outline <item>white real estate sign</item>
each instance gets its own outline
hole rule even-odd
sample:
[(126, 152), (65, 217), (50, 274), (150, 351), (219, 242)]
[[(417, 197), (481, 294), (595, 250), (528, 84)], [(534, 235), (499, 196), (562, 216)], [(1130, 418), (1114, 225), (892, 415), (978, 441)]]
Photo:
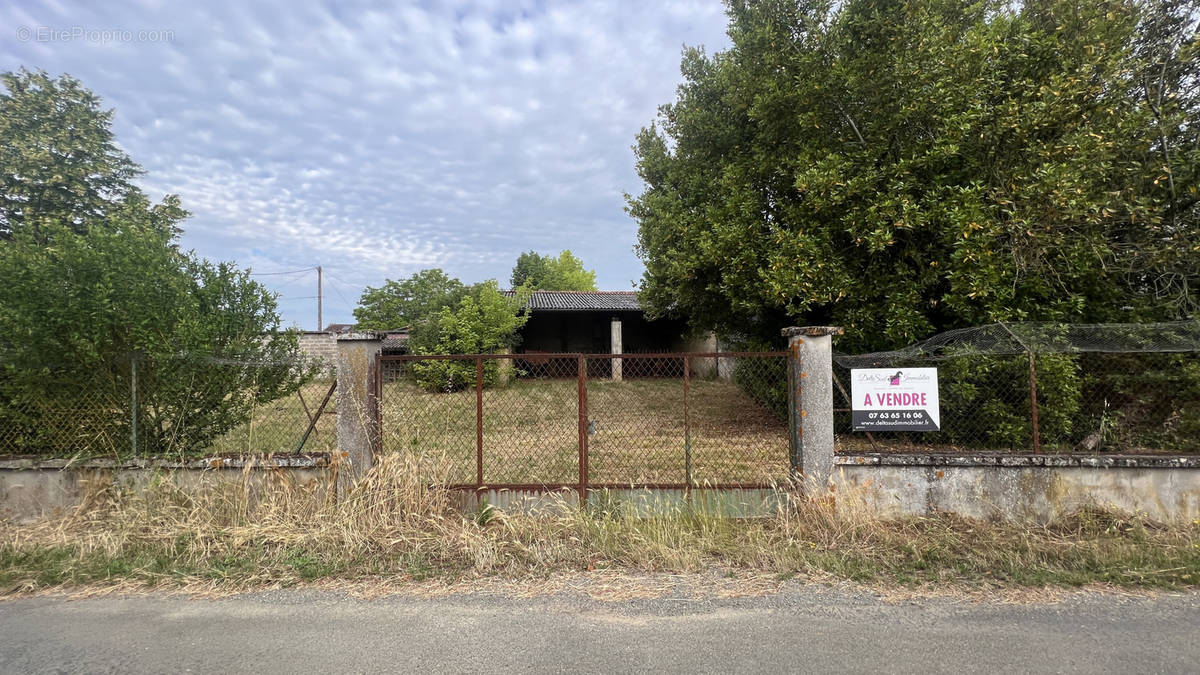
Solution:
[(851, 369), (852, 424), (855, 431), (938, 431), (940, 427), (937, 368), (899, 368), (895, 369)]

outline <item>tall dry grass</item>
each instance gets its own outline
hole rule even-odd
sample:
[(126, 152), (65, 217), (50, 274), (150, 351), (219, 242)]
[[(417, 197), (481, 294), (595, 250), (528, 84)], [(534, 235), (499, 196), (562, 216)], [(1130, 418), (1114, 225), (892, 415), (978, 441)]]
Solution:
[(164, 474), (141, 489), (111, 486), (98, 491), (63, 517), (26, 525), (0, 524), (0, 592), (80, 584), (216, 585), (236, 589), (295, 583), (316, 578), (405, 580), (435, 575), (451, 579), (484, 575), (523, 577), (606, 568), (637, 571), (694, 572), (716, 568), (890, 583), (913, 584), (943, 583), (1045, 585), (1108, 584), (1173, 588), (1197, 586), (1200, 579), (1200, 524), (1164, 526), (1133, 517), (1089, 509), (1050, 526), (974, 521), (948, 516), (881, 520), (854, 494), (812, 501), (783, 485), (773, 515), (747, 519), (723, 518), (683, 502), (649, 508), (597, 494), (584, 510), (557, 501), (532, 514), (505, 513), (489, 508), (466, 512), (455, 508), (455, 494), (433, 486), (452, 469), (447, 460), (392, 452), (336, 499), (327, 484), (299, 485), (283, 471), (250, 467), (231, 480), (185, 486), (178, 476)]

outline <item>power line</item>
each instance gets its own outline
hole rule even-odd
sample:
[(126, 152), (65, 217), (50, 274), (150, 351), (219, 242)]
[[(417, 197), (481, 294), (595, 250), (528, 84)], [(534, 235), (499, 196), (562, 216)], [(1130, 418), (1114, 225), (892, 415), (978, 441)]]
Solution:
[(334, 274), (326, 270), (326, 274), (330, 276), (334, 280), (350, 288), (358, 289), (359, 288), (363, 288), (363, 285), (355, 284), (348, 282)]
[(336, 286), (330, 286), (335, 292), (346, 304), (352, 306), (356, 304), (347, 299), (345, 295), (340, 292)]
[(281, 293), (286, 290), (294, 287), (298, 284), (306, 284), (311, 283), (311, 278), (307, 278), (302, 276), (277, 282), (261, 282), (269, 285), (268, 287), (273, 289), (276, 292)]
[[(274, 276), (301, 275), (288, 280), (283, 284), (276, 287), (276, 291), (291, 287), (305, 280), (307, 274), (314, 271), (318, 271), (318, 288), (320, 289), (320, 278), (322, 271), (332, 282), (343, 285), (352, 290), (360, 290), (363, 286), (352, 284), (330, 273), (319, 265), (295, 270), (251, 273), (252, 276)], [(300, 296), (278, 295), (277, 300), (303, 300), (314, 299), (321, 300), (323, 296), (319, 295)], [(335, 284), (330, 284), (336, 295), (348, 306), (353, 307), (356, 303), (351, 301)], [(318, 316), (320, 311), (318, 302)]]
[[(274, 290), (277, 300), (302, 300), (317, 299), (317, 329), (320, 330), (322, 321), (322, 302), (323, 298), (322, 283), (322, 269), (320, 265), (310, 267), (292, 270), (265, 272), (251, 272), (249, 276), (286, 276), (291, 278), (285, 279), (283, 284), (277, 285)], [(308, 274), (314, 271), (316, 272), (317, 295), (299, 296), (282, 295), (280, 291), (308, 279)]]
[(281, 275), (296, 274), (314, 271), (316, 267), (312, 267), (289, 271), (263, 272), (255, 273), (251, 272), (250, 276), (262, 276)]
[[(347, 286), (355, 289), (355, 286), (326, 271), (326, 273), (330, 278), (330, 280)], [(352, 305), (356, 304), (348, 300), (344, 294), (343, 295), (336, 285), (331, 285), (331, 287), (340, 298), (348, 305), (354, 306)]]

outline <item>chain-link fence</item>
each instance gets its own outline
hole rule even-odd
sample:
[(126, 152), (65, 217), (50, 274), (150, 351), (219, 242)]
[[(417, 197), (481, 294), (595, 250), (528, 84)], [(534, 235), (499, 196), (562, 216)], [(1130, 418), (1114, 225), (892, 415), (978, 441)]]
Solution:
[(769, 485), (788, 476), (786, 352), (756, 352), (732, 354), (541, 354), (381, 357), (381, 431), (383, 451), (413, 451), (449, 464), (452, 483), (460, 487), (697, 487), (731, 485)]
[[(1150, 324), (1069, 325), (1046, 323), (1005, 323), (947, 332), (901, 350), (869, 354), (835, 356), (835, 417), (839, 451), (972, 451), (979, 450), (1029, 452), (1200, 452), (1200, 321)], [(853, 432), (850, 393), (852, 368), (904, 369), (919, 367), (937, 367), (941, 428), (935, 432)]]
[[(385, 356), (381, 359), (383, 448), (443, 455), (453, 468), (452, 482), (459, 485), (666, 486), (767, 485), (788, 475), (786, 352), (743, 352), (712, 354), (537, 354), (442, 356)], [(835, 357), (835, 417), (839, 451), (1200, 452), (1200, 322), (1124, 325), (997, 324), (946, 333), (900, 351)], [(111, 363), (64, 363), (30, 372), (0, 364), (0, 454), (51, 458), (200, 457), (213, 455), (332, 451), (337, 448), (334, 379), (328, 367), (298, 360), (268, 362), (181, 352), (167, 356), (130, 355)], [(910, 367), (938, 368), (941, 430), (934, 432), (858, 432), (851, 430), (850, 369)]]
[(190, 353), (163, 355), (130, 354), (110, 363), (63, 363), (31, 373), (0, 365), (0, 455), (48, 458), (195, 458), (204, 456), (333, 451), (336, 447), (334, 376), (327, 365), (303, 360), (259, 361)]

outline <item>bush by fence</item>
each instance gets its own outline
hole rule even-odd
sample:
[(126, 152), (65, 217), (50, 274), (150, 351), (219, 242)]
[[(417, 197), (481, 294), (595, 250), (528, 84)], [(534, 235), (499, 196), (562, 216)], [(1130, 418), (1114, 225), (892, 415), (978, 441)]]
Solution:
[(740, 389), (780, 419), (786, 421), (788, 416), (788, 394), (787, 363), (786, 359), (775, 359), (767, 361), (748, 359), (734, 359), (732, 379)]
[[(334, 447), (332, 416), (315, 424), (317, 409), (332, 385), (332, 375), (319, 364), (300, 359), (267, 360), (239, 359), (190, 353), (167, 356), (132, 355), (82, 371), (76, 363), (26, 374), (9, 367), (0, 371), (0, 454), (52, 457), (192, 457), (223, 453), (249, 454), (298, 451), (304, 432), (324, 432), (330, 448)], [(332, 395), (324, 410), (332, 412)]]
[[(1200, 322), (1153, 324), (1068, 325), (1041, 323), (996, 324), (946, 333), (898, 351), (858, 355), (837, 355), (835, 403), (842, 447), (859, 449), (950, 448), (1030, 451), (1139, 451), (1200, 452)], [(849, 368), (938, 367), (942, 424), (940, 432), (859, 434), (851, 431), (846, 390)]]

